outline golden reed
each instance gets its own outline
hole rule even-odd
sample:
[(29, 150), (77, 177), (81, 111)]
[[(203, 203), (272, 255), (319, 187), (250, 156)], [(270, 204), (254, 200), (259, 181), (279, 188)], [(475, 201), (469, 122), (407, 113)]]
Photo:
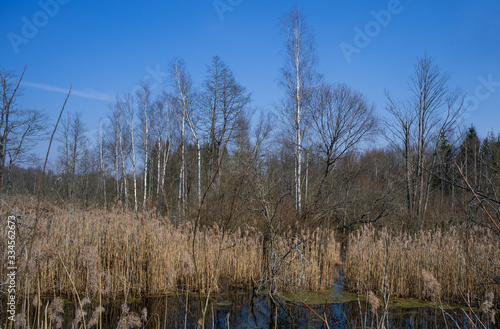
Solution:
[(494, 279), (495, 275), (500, 272), (493, 263), (500, 264), (500, 239), (490, 230), (476, 228), (454, 227), (445, 232), (440, 231), (421, 231), (415, 234), (389, 234), (386, 229), (376, 230), (372, 227), (365, 227), (349, 235), (347, 252), (344, 267), (346, 289), (355, 290), (359, 279), (359, 289), (365, 291), (382, 291), (384, 284), (393, 297), (411, 297), (430, 300), (452, 301), (462, 303), (466, 302), (469, 297), (473, 300), (481, 300), (487, 292), (493, 292), (497, 297), (500, 290)]
[[(180, 290), (193, 292), (211, 289), (217, 291), (223, 288), (249, 289), (258, 282), (264, 272), (263, 235), (255, 228), (237, 229), (225, 234), (216, 225), (197, 232), (193, 256), (193, 227), (190, 222), (174, 227), (167, 218), (145, 213), (136, 215), (131, 211), (125, 211), (120, 207), (108, 210), (94, 208), (82, 209), (68, 205), (58, 206), (48, 205), (41, 216), (34, 242), (32, 258), (28, 265), (29, 291), (35, 292), (39, 289), (42, 294), (68, 295), (72, 293), (72, 280), (78, 292), (86, 296), (128, 294), (132, 296), (165, 294)], [(301, 253), (292, 252), (284, 259), (280, 279), (280, 288), (284, 290), (297, 289), (299, 281), (301, 289), (319, 290), (331, 287), (340, 263), (340, 248), (332, 233), (305, 230), (291, 236), (291, 231), (275, 239), (276, 257), (283, 257), (298, 239), (303, 242)], [(17, 197), (8, 199), (9, 205), (19, 214), (26, 215), (25, 226), (33, 226), (34, 201)], [(32, 237), (28, 227), (19, 227), (19, 234), (25, 243)], [(23, 250), (19, 247), (19, 268), (24, 268)], [(5, 236), (0, 236), (0, 247), (6, 243)], [(0, 267), (0, 277), (4, 277), (5, 268)], [(2, 207), (3, 215), (9, 214), (8, 208)]]

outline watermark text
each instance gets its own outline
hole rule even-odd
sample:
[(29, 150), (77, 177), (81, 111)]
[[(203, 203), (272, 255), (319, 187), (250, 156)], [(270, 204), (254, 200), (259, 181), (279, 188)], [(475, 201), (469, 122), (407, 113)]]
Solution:
[(230, 12), (234, 11), (235, 8), (243, 3), (243, 0), (214, 0), (212, 4), (218, 16), (221, 21), (224, 21), (224, 16), (226, 12)]
[(15, 317), (16, 313), (15, 311), (16, 299), (16, 276), (17, 272), (16, 259), (16, 231), (15, 216), (8, 216), (7, 225), (7, 288), (8, 296), (7, 303), (7, 307), (8, 319), (11, 321), (15, 321)]
[(345, 42), (340, 42), (339, 46), (348, 64), (352, 61), (351, 57), (355, 54), (360, 54), (362, 49), (366, 48), (370, 44), (372, 40), (380, 34), (383, 28), (387, 27), (391, 23), (392, 17), (399, 14), (404, 10), (399, 0), (390, 0), (387, 5), (387, 9), (383, 9), (379, 11), (370, 10), (370, 15), (374, 18), (365, 24), (364, 29), (357, 26), (353, 27), (355, 33), (352, 44)]
[(21, 18), (22, 25), (20, 33), (9, 32), (7, 36), (15, 53), (18, 54), (20, 45), (26, 44), (38, 34), (39, 30), (48, 24), (49, 20), (59, 14), (60, 6), (66, 4), (71, 0), (41, 0), (37, 2), (41, 9), (32, 15), (31, 19), (25, 16)]

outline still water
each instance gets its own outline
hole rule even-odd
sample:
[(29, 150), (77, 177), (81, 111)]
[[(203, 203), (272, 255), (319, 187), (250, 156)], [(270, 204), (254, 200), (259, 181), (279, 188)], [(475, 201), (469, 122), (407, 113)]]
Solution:
[[(358, 299), (356, 294), (344, 292), (338, 288), (330, 291), (280, 295), (272, 297), (268, 294), (235, 293), (220, 295), (210, 298), (206, 313), (205, 328), (327, 328), (325, 320), (330, 328), (374, 328), (381, 327), (382, 316), (385, 328), (496, 328), (487, 318), (473, 312), (467, 315), (467, 309), (456, 306), (447, 306), (442, 309), (431, 303), (412, 300), (393, 300), (387, 313), (381, 305), (376, 313), (370, 312), (370, 307), (362, 296)], [(193, 295), (180, 294), (160, 297), (148, 297), (128, 302), (129, 314), (135, 314), (139, 318), (145, 307), (148, 315), (137, 328), (200, 328), (201, 306), (205, 300)], [(119, 319), (123, 317), (122, 308), (123, 300), (107, 301), (102, 318), (102, 328), (117, 328)], [(64, 328), (71, 328), (75, 311), (74, 302), (66, 301), (64, 313)], [(86, 305), (85, 309), (88, 319), (96, 305)], [(468, 316), (475, 320), (471, 322)], [(473, 322), (479, 325), (474, 327)]]

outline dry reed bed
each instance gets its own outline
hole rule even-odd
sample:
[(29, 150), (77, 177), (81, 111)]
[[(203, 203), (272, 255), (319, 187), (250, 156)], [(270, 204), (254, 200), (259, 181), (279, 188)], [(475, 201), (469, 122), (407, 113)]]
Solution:
[[(263, 271), (263, 235), (255, 229), (238, 230), (225, 234), (217, 226), (197, 232), (193, 255), (192, 243), (194, 232), (191, 223), (175, 226), (170, 223), (168, 219), (149, 214), (139, 214), (119, 209), (108, 210), (96, 209), (81, 210), (68, 206), (60, 207), (50, 206), (41, 216), (34, 242), (32, 255), (37, 255), (29, 264), (29, 290), (34, 293), (40, 284), (41, 293), (72, 294), (72, 279), (78, 292), (92, 297), (100, 292), (109, 295), (128, 293), (132, 295), (169, 293), (179, 289), (206, 292), (210, 286), (214, 292), (226, 286), (248, 289), (252, 286), (252, 280), (258, 283)], [(339, 247), (333, 235), (318, 231), (304, 231), (292, 238), (284, 236), (276, 238), (277, 256), (283, 256), (298, 238), (306, 247), (301, 250), (302, 259), (295, 251), (286, 256), (281, 289), (296, 289), (298, 281), (302, 288), (314, 290), (332, 287), (334, 276), (334, 267), (339, 264)], [(32, 227), (34, 202), (17, 198), (8, 202), (19, 213), (26, 214), (29, 219), (25, 223)], [(19, 268), (24, 268), (24, 254), (29, 238), (18, 244)], [(2, 253), (0, 276), (5, 277), (4, 267), (6, 254)], [(19, 235), (29, 236), (29, 229), (19, 227)], [(6, 244), (6, 238), (4, 234), (0, 238), (0, 248)], [(3, 215), (7, 216), (8, 210), (2, 206)]]
[[(366, 227), (350, 234), (346, 259), (344, 263), (345, 279), (345, 287), (353, 292), (358, 284), (360, 290), (365, 292), (371, 290), (380, 295), (386, 281), (388, 290), (392, 289), (392, 297), (410, 297), (464, 303), (469, 295), (472, 301), (482, 300), (487, 292), (493, 291), (497, 297), (500, 290), (498, 285), (494, 284), (493, 278), (498, 271), (488, 258), (492, 259), (496, 264), (500, 264), (500, 239), (489, 230), (483, 229), (466, 229), (462, 227), (454, 227), (444, 233), (439, 230), (433, 232), (423, 231), (413, 235), (405, 234), (390, 235), (385, 229), (377, 231), (372, 227)], [(438, 286), (429, 284), (429, 280), (433, 280), (432, 276), (437, 280)], [(385, 282), (387, 265), (387, 279)]]

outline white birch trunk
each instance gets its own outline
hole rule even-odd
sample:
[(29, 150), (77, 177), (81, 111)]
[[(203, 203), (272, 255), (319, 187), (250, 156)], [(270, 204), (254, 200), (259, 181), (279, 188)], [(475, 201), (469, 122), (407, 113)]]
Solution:
[(301, 209), (301, 165), (302, 159), (301, 154), (302, 150), (301, 131), (301, 90), (300, 67), (299, 69), (300, 61), (300, 37), (297, 41), (297, 47), (295, 51), (295, 59), (296, 81), (296, 145), (296, 160), (297, 164), (296, 183), (296, 206), (298, 215), (300, 215)]
[(163, 155), (163, 167), (162, 182), (161, 187), (162, 185), (162, 191), (164, 195), (164, 200), (167, 212), (167, 216), (168, 215), (169, 209), (167, 199), (165, 193), (166, 174), (166, 170), (168, 159), (170, 148), (170, 144), (169, 142), (167, 147), (167, 143), (165, 144)]
[(137, 188), (137, 181), (136, 160), (135, 148), (134, 133), (134, 113), (133, 108), (130, 108), (129, 119), (131, 130), (131, 140), (132, 156), (133, 174), (134, 196), (134, 212), (136, 212), (137, 214), (138, 209)]
[(161, 139), (159, 135), (158, 137), (158, 141), (157, 160), (157, 179), (156, 198), (156, 204), (159, 205), (159, 195), (160, 191), (161, 175), (161, 159), (160, 155), (161, 145)]
[(201, 154), (200, 143), (199, 138), (196, 138), (197, 146), (197, 153), (198, 157), (197, 172), (198, 176), (197, 178), (198, 206), (200, 209), (201, 205)]
[(106, 208), (107, 201), (106, 198), (107, 198), (106, 193), (106, 179), (104, 169), (104, 146), (103, 135), (102, 122), (101, 122), (99, 134), (99, 143), (100, 163), (100, 169), (102, 178), (103, 186), (104, 207)]
[(145, 150), (144, 163), (145, 168), (144, 169), (144, 181), (143, 206), (143, 210), (144, 210), (146, 206), (147, 196), (147, 186), (148, 164), (148, 120), (147, 107), (148, 107), (146, 90), (145, 89), (144, 102), (144, 110), (145, 126), (144, 141), (145, 147), (144, 145)]
[(181, 126), (181, 165), (179, 177), (179, 195), (178, 199), (179, 203), (179, 208), (182, 218), (185, 214), (185, 198), (184, 200), (185, 192), (185, 136), (185, 107), (183, 103)]

